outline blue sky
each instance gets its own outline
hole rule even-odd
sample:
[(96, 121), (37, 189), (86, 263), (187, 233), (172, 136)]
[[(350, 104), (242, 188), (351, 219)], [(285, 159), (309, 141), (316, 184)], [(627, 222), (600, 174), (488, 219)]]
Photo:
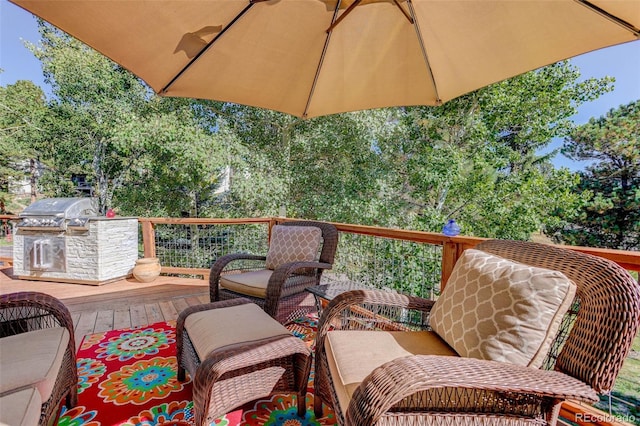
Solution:
[[(592, 102), (582, 105), (573, 120), (578, 124), (583, 124), (593, 117), (600, 117), (613, 108), (640, 99), (640, 40), (581, 55), (570, 61), (580, 69), (583, 78), (611, 76), (616, 78), (615, 90)], [(0, 87), (12, 84), (18, 80), (30, 80), (46, 89), (39, 61), (24, 47), (23, 40), (34, 43), (38, 42), (37, 24), (35, 18), (29, 13), (10, 3), (6, 0), (0, 0), (0, 66), (4, 71), (0, 76)], [(560, 155), (554, 160), (555, 166), (565, 166), (574, 170), (582, 168), (584, 164), (574, 163)], [(558, 146), (562, 141), (554, 141), (550, 149)]]

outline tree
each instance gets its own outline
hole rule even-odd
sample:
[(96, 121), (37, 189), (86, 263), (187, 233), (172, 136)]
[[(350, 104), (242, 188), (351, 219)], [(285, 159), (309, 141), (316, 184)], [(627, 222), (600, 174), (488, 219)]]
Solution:
[(30, 81), (19, 81), (14, 84), (4, 87), (0, 87), (0, 150), (3, 154), (0, 158), (0, 213), (4, 212), (14, 197), (9, 192), (10, 185), (27, 178), (30, 183), (32, 201), (36, 195), (36, 166), (39, 158), (37, 151), (31, 148), (41, 140), (43, 123), (46, 112), (45, 96), (42, 90)]
[(590, 119), (588, 123), (576, 129), (565, 141), (563, 153), (573, 160), (591, 160), (595, 162), (581, 173), (580, 191), (591, 196), (589, 202), (585, 204), (579, 217), (569, 226), (561, 230), (562, 237), (568, 244), (613, 248), (627, 250), (638, 250), (640, 246), (640, 100), (610, 110), (604, 117)]
[(205, 131), (198, 122), (190, 101), (157, 97), (143, 82), (113, 62), (67, 35), (44, 23), (40, 23), (42, 45), (31, 49), (42, 62), (46, 80), (53, 88), (54, 99), (50, 102), (47, 141), (41, 148), (53, 165), (42, 180), (51, 195), (72, 196), (75, 190), (70, 178), (72, 174), (85, 174), (92, 183), (102, 211), (116, 205), (123, 213), (165, 215), (198, 214), (198, 203), (216, 182), (222, 166), (217, 160), (221, 141)]
[(380, 148), (388, 169), (388, 198), (405, 209), (406, 214), (398, 214), (399, 226), (439, 232), (447, 218), (457, 218), (465, 234), (500, 238), (529, 239), (531, 234), (557, 222), (552, 216), (555, 209), (564, 208), (569, 218), (576, 209), (581, 198), (571, 192), (577, 178), (566, 170), (555, 170), (550, 163), (551, 154), (540, 156), (539, 151), (550, 143), (552, 138), (568, 134), (572, 126), (571, 117), (580, 103), (593, 99), (610, 89), (610, 79), (578, 81), (579, 72), (566, 61), (497, 84), (453, 100), (440, 107), (419, 107), (400, 109), (397, 118), (398, 125), (381, 140)]
[(233, 135), (239, 144), (226, 149), (233, 172), (231, 191), (225, 196), (222, 205), (228, 210), (217, 213), (244, 216), (284, 215), (303, 218), (364, 223), (374, 223), (378, 212), (370, 206), (376, 203), (379, 192), (377, 178), (378, 171), (377, 156), (372, 149), (373, 130), (380, 118), (372, 111), (335, 115), (304, 120), (277, 112), (239, 105), (207, 102), (199, 102), (203, 105), (202, 118), (208, 121), (207, 127)]

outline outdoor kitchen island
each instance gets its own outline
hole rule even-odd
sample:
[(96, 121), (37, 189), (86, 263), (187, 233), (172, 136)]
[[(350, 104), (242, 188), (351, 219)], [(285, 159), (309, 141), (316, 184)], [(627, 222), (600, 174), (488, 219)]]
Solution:
[(21, 279), (52, 281), (56, 282), (99, 285), (118, 280), (130, 275), (138, 257), (138, 222), (136, 217), (119, 217), (109, 218), (98, 215), (89, 198), (69, 198), (67, 199), (46, 199), (35, 202), (20, 215), (22, 220), (14, 226), (13, 275)]

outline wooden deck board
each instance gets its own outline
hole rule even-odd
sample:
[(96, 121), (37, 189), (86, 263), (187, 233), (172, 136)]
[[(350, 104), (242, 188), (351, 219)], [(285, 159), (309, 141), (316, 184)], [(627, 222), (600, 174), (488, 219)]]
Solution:
[(174, 300), (173, 303), (178, 314), (183, 310), (190, 306), (188, 302), (184, 299), (176, 299), (178, 300)]
[(97, 311), (82, 312), (74, 331), (76, 347), (80, 345), (84, 336), (90, 334), (94, 333), (97, 315)]
[(114, 311), (114, 318), (113, 329), (117, 329), (130, 328), (131, 324), (130, 311), (127, 309), (119, 309)]
[(164, 317), (159, 307), (158, 303), (154, 303), (152, 304), (146, 304), (145, 307), (148, 323), (151, 324), (164, 321)]
[(159, 302), (159, 307), (162, 313), (165, 320), (165, 321), (176, 320), (178, 315), (178, 313), (176, 309), (171, 301), (161, 301), (163, 302)]
[(130, 308), (131, 319), (131, 323), (132, 327), (140, 327), (148, 324), (146, 312), (144, 305), (135, 305)]
[(80, 313), (76, 312), (71, 315), (72, 316), (72, 320), (75, 328), (76, 327), (77, 327), (78, 322), (80, 318)]
[(188, 297), (187, 296), (186, 301), (189, 305), (190, 306), (194, 306), (202, 304), (202, 303), (198, 297)]
[(12, 276), (12, 268), (0, 268), (0, 295), (20, 291), (34, 291), (46, 293), (60, 299), (70, 310), (75, 329), (74, 336), (78, 348), (86, 335), (117, 329), (146, 326), (151, 323), (176, 320), (179, 312), (190, 305), (209, 302), (209, 281), (198, 279), (179, 278), (168, 276), (162, 276), (150, 283), (141, 283), (131, 278), (125, 279), (100, 286), (39, 281), (19, 280)]
[(95, 326), (93, 331), (94, 333), (101, 332), (105, 332), (114, 329), (114, 310), (106, 310), (104, 311), (98, 311), (96, 319)]

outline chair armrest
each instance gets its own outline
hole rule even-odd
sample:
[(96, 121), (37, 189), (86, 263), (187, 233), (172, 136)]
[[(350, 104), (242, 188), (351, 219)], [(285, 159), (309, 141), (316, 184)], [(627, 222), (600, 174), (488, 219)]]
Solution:
[[(346, 414), (346, 424), (352, 425), (373, 424), (392, 407), (405, 398), (422, 392), (423, 396), (413, 399), (426, 405), (425, 409), (437, 412), (454, 412), (473, 413), (476, 405), (478, 414), (508, 413), (512, 415), (525, 414), (539, 403), (539, 399), (544, 398), (555, 403), (568, 399), (592, 402), (598, 401), (597, 393), (586, 384), (561, 372), (542, 370), (500, 362), (458, 357), (417, 355), (397, 359), (380, 366), (369, 375), (355, 391)], [(451, 397), (454, 387), (466, 392), (467, 398), (463, 396)], [(432, 389), (434, 401), (428, 401), (424, 394)], [(494, 398), (488, 398), (473, 391), (488, 391)], [(443, 406), (440, 396), (446, 394), (451, 396), (445, 399)], [(490, 405), (489, 401), (493, 401), (495, 405)], [(457, 402), (458, 406), (452, 405)]]
[(271, 288), (273, 288), (272, 292), (279, 294), (279, 290), (282, 286), (288, 277), (298, 271), (306, 269), (318, 269), (323, 270), (332, 268), (332, 264), (319, 262), (302, 261), (300, 262), (292, 262), (283, 264), (276, 268), (270, 278), (268, 285), (268, 293)]
[(2, 337), (40, 329), (60, 326), (68, 329), (70, 337), (70, 346), (75, 348), (73, 320), (67, 307), (58, 299), (50, 295), (38, 292), (19, 292), (0, 296), (0, 334)]
[(209, 279), (211, 301), (218, 300), (218, 294), (219, 290), (218, 285), (220, 276), (226, 267), (231, 263), (235, 261), (245, 260), (262, 261), (266, 261), (266, 256), (254, 255), (246, 253), (235, 253), (222, 256), (216, 259), (216, 261), (211, 265)]
[(392, 292), (370, 289), (372, 290), (352, 290), (343, 293), (334, 298), (324, 310), (319, 321), (316, 341), (321, 345), (328, 331), (335, 328), (348, 329), (354, 322), (340, 322), (339, 319), (343, 317), (345, 312), (350, 312), (355, 307), (365, 304), (371, 308), (398, 308), (412, 310), (423, 314), (422, 328), (428, 328), (427, 321), (429, 312), (436, 301), (414, 296), (410, 296)]
[(255, 255), (247, 253), (235, 253), (218, 257), (211, 267), (211, 277), (215, 274), (220, 275), (226, 266), (228, 266), (231, 262), (241, 260), (245, 260), (266, 261), (266, 256)]
[[(325, 269), (331, 269), (332, 265), (328, 263), (312, 261), (300, 261), (298, 262), (291, 262), (283, 264), (276, 268), (272, 274), (267, 285), (264, 309), (272, 317), (276, 318), (279, 307), (281, 297), (285, 288), (292, 294), (301, 292), (310, 285), (309, 282), (313, 280), (318, 284), (321, 276), (316, 271), (322, 272)], [(288, 278), (297, 271), (301, 271), (302, 281), (291, 282), (285, 286)], [(310, 269), (316, 269), (315, 273), (303, 274), (304, 270)]]

